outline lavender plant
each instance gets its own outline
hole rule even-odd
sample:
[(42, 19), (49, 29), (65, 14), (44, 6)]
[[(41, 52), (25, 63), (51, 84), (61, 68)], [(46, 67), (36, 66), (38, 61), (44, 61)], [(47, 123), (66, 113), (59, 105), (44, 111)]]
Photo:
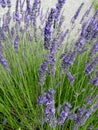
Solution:
[[(76, 21), (79, 15), (82, 8), (85, 3), (81, 3), (79, 7), (76, 11), (71, 20), (71, 28), (66, 27), (64, 31), (64, 25), (67, 23), (62, 10), (64, 6), (66, 7), (66, 0), (58, 0), (54, 8), (48, 9), (44, 17), (40, 0), (35, 0), (31, 3), (33, 1), (27, 0), (16, 0), (15, 10), (11, 16), (11, 0), (0, 0), (0, 8), (8, 8), (7, 13), (3, 16), (0, 28), (0, 129), (3, 130), (46, 130), (50, 129), (57, 130), (97, 130), (98, 128), (98, 10), (90, 17), (88, 17), (90, 12), (93, 7), (95, 1), (91, 4), (83, 15), (80, 21), (81, 27), (78, 32), (78, 37), (74, 40), (70, 41), (74, 44), (73, 45), (69, 43), (70, 35), (71, 31), (73, 31), (77, 25)], [(41, 25), (37, 25), (39, 20)], [(76, 36), (72, 36), (72, 40), (73, 38)]]

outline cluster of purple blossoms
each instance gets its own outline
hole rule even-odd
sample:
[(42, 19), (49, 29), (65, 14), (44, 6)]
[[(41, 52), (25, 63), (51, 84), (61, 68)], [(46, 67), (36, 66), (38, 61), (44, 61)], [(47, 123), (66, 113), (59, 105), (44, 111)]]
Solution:
[(48, 69), (48, 62), (49, 61), (45, 60), (44, 61), (41, 65), (39, 71), (39, 78), (40, 76), (39, 84), (42, 85), (43, 85), (46, 78), (46, 72)]
[(10, 13), (10, 9), (9, 8), (7, 12), (3, 17), (3, 18), (2, 30), (5, 32), (9, 30), (9, 26), (11, 19)]
[(41, 1), (39, 0), (34, 0), (33, 7), (32, 5), (31, 12), (31, 21), (33, 22), (34, 34), (35, 39), (36, 43), (38, 41), (37, 38), (38, 40), (37, 31), (37, 27), (36, 22), (37, 18), (39, 15), (40, 10), (41, 6)]
[(63, 53), (60, 58), (62, 59), (62, 67), (64, 70), (69, 69), (72, 64), (74, 63), (76, 55), (76, 51), (71, 51), (71, 49), (68, 53), (65, 49), (64, 55)]
[(0, 62), (2, 65), (7, 71), (8, 72), (10, 72), (10, 69), (7, 61), (6, 58), (3, 57), (3, 47), (1, 41), (0, 42)]
[(47, 93), (43, 93), (40, 97), (39, 95), (38, 102), (39, 106), (40, 105), (44, 104), (44, 114), (45, 116), (43, 120), (44, 122), (42, 123), (47, 122), (48, 122), (50, 126), (56, 126), (57, 121), (56, 123), (55, 112), (54, 100), (54, 96), (55, 92), (52, 88), (50, 88)]
[(48, 49), (49, 50), (51, 46), (51, 41), (52, 27), (55, 17), (56, 13), (56, 10), (52, 8), (50, 13), (48, 17), (48, 21), (46, 23), (44, 31), (44, 45), (45, 49)]
[(95, 14), (91, 19), (90, 17), (89, 23), (87, 20), (87, 22), (83, 24), (81, 34), (80, 33), (81, 37), (86, 38), (84, 39), (90, 41), (98, 37), (98, 15), (97, 10)]
[[(48, 71), (50, 75), (55, 75), (56, 67), (56, 55), (57, 51), (68, 34), (69, 34), (70, 30), (68, 28), (63, 34), (62, 30), (60, 30), (63, 23), (64, 19), (62, 15), (60, 15), (62, 7), (64, 6), (65, 2), (65, 0), (58, 0), (56, 7), (51, 9), (50, 13), (47, 13), (46, 19), (44, 19), (44, 21), (46, 20), (46, 24), (45, 24), (43, 33), (44, 41), (44, 48), (49, 51), (48, 52), (48, 53), (45, 60), (44, 61), (41, 65), (39, 71), (39, 84), (42, 85), (44, 84), (46, 77), (46, 72)], [(30, 32), (29, 27), (31, 27), (30, 29), (33, 30), (34, 34), (35, 41), (37, 41), (37, 17), (39, 16), (40, 12), (40, 0), (34, 0), (34, 2), (32, 6), (31, 7), (30, 0), (26, 0), (26, 9), (27, 10), (23, 11), (23, 7), (25, 0), (23, 2), (23, 4), (21, 0), (16, 0), (16, 9), (14, 15), (15, 29), (13, 26), (11, 29), (8, 27), (11, 18), (9, 14), (10, 14), (11, 1), (9, 0), (0, 0), (0, 4), (3, 8), (7, 6), (9, 10), (4, 18), (1, 32), (7, 32), (7, 30), (9, 35), (9, 29), (10, 29), (10, 34), (11, 34), (12, 38), (14, 38), (14, 48), (16, 51), (18, 50), (19, 36), (18, 32), (22, 34), (26, 31), (26, 35), (29, 41), (33, 42), (32, 35), (32, 31)], [(48, 122), (50, 126), (63, 125), (66, 120), (69, 119), (73, 119), (74, 121), (74, 130), (78, 130), (78, 127), (83, 126), (87, 120), (91, 115), (94, 112), (98, 109), (98, 103), (96, 103), (91, 107), (87, 109), (85, 106), (80, 107), (82, 108), (77, 109), (77, 112), (73, 114), (71, 113), (71, 109), (72, 107), (70, 103), (66, 102), (65, 103), (63, 108), (62, 108), (58, 117), (58, 119), (55, 118), (56, 110), (54, 103), (55, 103), (54, 98), (55, 91), (54, 90), (50, 88), (47, 93), (43, 93), (38, 99), (38, 103), (39, 105), (44, 104), (44, 117), (43, 122)], [(92, 4), (83, 16), (81, 21), (82, 25), (82, 29), (78, 38), (75, 43), (75, 48), (71, 48), (69, 52), (66, 48), (65, 52), (61, 55), (62, 62), (61, 65), (62, 69), (66, 71), (66, 75), (68, 79), (72, 85), (75, 80), (75, 76), (71, 74), (70, 69), (70, 68), (74, 63), (76, 59), (77, 53), (78, 53), (82, 52), (85, 48), (85, 46), (86, 42), (91, 41), (93, 44), (93, 40), (95, 40), (98, 36), (98, 9), (96, 12), (93, 17), (86, 22), (85, 23), (85, 18), (89, 13), (92, 7)], [(95, 68), (98, 64), (98, 56), (96, 55), (98, 51), (98, 39), (94, 44), (90, 54), (91, 60), (86, 66), (85, 68), (85, 72), (89, 75), (91, 75)], [(1, 41), (2, 41), (2, 34), (0, 31), (0, 62), (8, 72), (9, 68), (7, 60), (3, 57)], [(84, 4), (83, 2), (80, 6), (71, 20), (71, 23), (75, 23), (75, 21), (80, 13), (81, 10)], [(93, 85), (98, 86), (98, 76), (97, 74), (94, 78), (90, 79), (90, 81)], [(94, 100), (95, 99), (90, 99), (89, 103), (91, 106)], [(24, 28), (21, 27), (22, 22), (24, 22)], [(54, 31), (57, 35), (55, 37)], [(19, 3), (20, 5), (20, 11), (19, 8)], [(22, 18), (21, 16), (22, 13)], [(71, 115), (72, 114), (72, 118)]]
[(98, 55), (97, 57), (98, 49), (98, 44), (97, 46), (98, 42), (98, 41), (96, 41), (91, 49), (91, 51), (89, 55), (90, 56), (90, 60), (86, 65), (85, 69), (85, 73), (89, 75), (90, 77), (89, 82), (90, 80), (90, 84), (91, 82), (94, 86), (98, 86), (98, 74), (94, 74), (94, 77), (92, 77), (92, 73), (96, 73), (95, 72), (97, 73), (97, 69), (96, 69), (98, 65)]
[(27, 5), (26, 3), (27, 6), (26, 13), (28, 15), (30, 15), (31, 11), (30, 2), (30, 0), (26, 0)]
[[(91, 115), (95, 112), (96, 112), (96, 111), (98, 108), (98, 101), (94, 102), (96, 103), (92, 102), (89, 106), (89, 107), (88, 109), (86, 104), (81, 107), (77, 107), (76, 110), (74, 108), (75, 113), (74, 111), (74, 115), (72, 111), (73, 111), (73, 110), (69, 113), (69, 117), (67, 117), (71, 120), (74, 120), (74, 125), (73, 130), (78, 130), (79, 128), (80, 127), (84, 125)], [(90, 98), (89, 100), (91, 100)]]
[(35, 16), (35, 18), (39, 16), (40, 9), (41, 3), (41, 1), (39, 0), (34, 0), (34, 3), (33, 4), (31, 14), (33, 20), (34, 18)]
[(55, 20), (57, 20), (59, 18), (61, 10), (64, 5), (66, 0), (58, 0), (58, 3), (56, 5), (56, 10), (57, 12), (55, 16)]
[(62, 108), (62, 109), (59, 116), (57, 121), (58, 125), (63, 125), (65, 121), (68, 117), (70, 112), (71, 107), (72, 108), (71, 104), (70, 104), (67, 102), (64, 103), (64, 108)]
[(94, 84), (93, 85), (98, 87), (98, 75), (92, 79), (90, 79), (90, 83)]
[(91, 56), (95, 55), (98, 51), (98, 41), (96, 41), (93, 46), (91, 50)]
[(54, 126), (59, 125), (63, 125), (65, 121), (68, 117), (70, 112), (70, 110), (72, 107), (70, 103), (66, 102), (64, 103), (64, 107), (62, 108), (59, 116), (57, 120), (55, 116), (56, 110), (54, 104), (54, 97), (55, 91), (54, 90), (50, 88), (47, 93), (43, 93), (42, 95), (38, 97), (38, 104), (40, 105), (44, 104), (44, 112), (45, 118), (43, 120), (44, 122), (48, 122), (51, 127)]
[(8, 71), (10, 71), (10, 69), (9, 69), (7, 60), (1, 55), (0, 56), (0, 62), (4, 68)]
[[(56, 21), (60, 14), (60, 12), (65, 2), (65, 0), (58, 0), (58, 2), (56, 6), (56, 9), (52, 8), (49, 14), (47, 19), (48, 19), (46, 22), (44, 30), (44, 48), (49, 51), (48, 54), (47, 58), (49, 71), (48, 70), (49, 74), (54, 75), (55, 75), (56, 67), (55, 68), (56, 56), (56, 52), (58, 48), (58, 42), (59, 44), (58, 37), (62, 37), (61, 36), (61, 35), (59, 36), (58, 34), (60, 33), (58, 32), (57, 36), (53, 39), (52, 38), (53, 29), (54, 29), (53, 25), (56, 24)], [(42, 78), (43, 77), (40, 77), (40, 81)], [(63, 40), (64, 38), (66, 36), (63, 36)], [(60, 30), (56, 30), (58, 31)], [(42, 73), (44, 73), (43, 71)], [(44, 77), (43, 79), (45, 79)]]
[(16, 3), (16, 7), (14, 15), (14, 19), (18, 22), (20, 22), (19, 9), (18, 10), (19, 4), (19, 0), (17, 0)]
[(17, 52), (18, 46), (19, 36), (17, 35), (14, 41), (14, 48)]
[(65, 49), (65, 52), (62, 54), (60, 58), (62, 59), (62, 69), (66, 71), (66, 74), (71, 85), (72, 83), (73, 85), (74, 79), (75, 81), (75, 76), (71, 74), (71, 72), (69, 70), (71, 65), (75, 62), (76, 56), (76, 51), (71, 51), (67, 52)]
[(78, 53), (81, 53), (83, 51), (85, 44), (85, 39), (83, 37), (79, 37), (75, 44), (76, 45), (76, 49)]
[(56, 5), (56, 9), (54, 9), (52, 8), (50, 13), (48, 17), (48, 19), (45, 26), (44, 35), (44, 45), (45, 49), (50, 50), (52, 42), (51, 41), (51, 36), (53, 31), (52, 28), (53, 24), (56, 24), (57, 19), (58, 19), (62, 8), (65, 3), (65, 0), (58, 0), (58, 3)]
[(56, 111), (56, 109), (54, 104), (55, 100), (54, 102), (54, 96), (55, 92), (51, 87), (46, 94), (45, 92), (40, 96), (38, 98), (38, 104), (40, 105), (44, 104), (44, 116), (43, 123), (46, 122), (48, 122), (51, 127), (53, 127), (59, 125), (61, 126), (64, 125), (64, 124), (67, 119), (69, 120), (69, 119), (74, 121), (74, 125), (73, 130), (78, 130), (79, 127), (83, 126), (92, 114), (92, 113), (96, 112), (96, 111), (98, 108), (98, 99), (97, 101), (98, 95), (93, 98), (92, 102), (91, 99), (91, 95), (90, 97), (86, 97), (86, 102), (90, 102), (89, 103), (88, 105), (85, 104), (81, 107), (78, 106), (78, 107), (72, 109), (72, 105), (70, 103), (66, 102), (64, 103), (63, 107), (60, 107), (61, 110), (60, 111), (58, 118), (55, 117)]
[(2, 7), (3, 8), (7, 7), (10, 8), (11, 6), (11, 0), (0, 0), (0, 4)]
[(87, 64), (85, 69), (85, 73), (90, 74), (94, 71), (95, 64), (94, 60), (93, 62)]

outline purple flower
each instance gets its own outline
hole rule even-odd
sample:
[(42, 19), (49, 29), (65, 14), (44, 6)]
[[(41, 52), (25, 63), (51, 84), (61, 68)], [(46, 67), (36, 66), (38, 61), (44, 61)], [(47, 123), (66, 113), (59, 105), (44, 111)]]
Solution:
[(69, 29), (67, 29), (63, 35), (62, 38), (62, 40), (63, 42), (69, 32)]
[(16, 3), (16, 7), (14, 16), (15, 20), (19, 22), (20, 20), (18, 8), (19, 4), (19, 0), (17, 0)]
[(72, 23), (74, 23), (78, 16), (84, 4), (85, 3), (81, 3), (81, 4), (77, 10), (75, 14), (71, 20)]
[(77, 41), (75, 45), (76, 45), (76, 50), (77, 52), (81, 52), (83, 50), (85, 43), (85, 39), (82, 37), (80, 37)]
[(71, 50), (68, 52), (64, 52), (66, 53), (62, 54), (60, 58), (62, 58), (62, 69), (66, 70), (67, 69), (74, 63), (76, 56), (76, 51), (71, 51)]
[(26, 3), (27, 7), (27, 15), (30, 15), (31, 11), (30, 2), (30, 0), (26, 0), (27, 5)]
[(14, 49), (17, 50), (18, 49), (18, 45), (19, 39), (17, 35), (14, 41)]
[(70, 83), (70, 85), (71, 83), (72, 85), (75, 80), (75, 76), (71, 74), (69, 70), (66, 70), (66, 74)]
[(68, 117), (71, 107), (72, 107), (71, 104), (70, 105), (67, 101), (66, 103), (65, 101), (64, 108), (63, 107), (58, 118), (58, 122), (57, 120), (58, 125), (63, 125), (65, 121)]
[(43, 93), (42, 95), (38, 97), (38, 99), (37, 103), (40, 105), (44, 104), (45, 103), (46, 103), (47, 98), (46, 97), (46, 93)]
[(91, 51), (91, 55), (96, 54), (97, 51), (98, 53), (98, 42), (97, 40), (94, 44), (94, 45)]
[(87, 130), (93, 130), (94, 126), (90, 125), (87, 127)]
[(6, 3), (5, 0), (2, 0), (1, 5), (4, 9), (6, 7)]
[(44, 122), (48, 122), (51, 127), (54, 126), (56, 126), (57, 120), (56, 122), (55, 113), (56, 109), (55, 111), (54, 101), (54, 97), (55, 91), (51, 88), (50, 88), (47, 93), (43, 93), (40, 97), (39, 95), (38, 102), (38, 104), (44, 104), (44, 120), (43, 118)]
[(13, 36), (15, 32), (14, 27), (12, 27), (11, 30), (11, 35)]
[(88, 94), (85, 99), (85, 101), (86, 103), (91, 105), (93, 102), (95, 98), (95, 97), (92, 96), (92, 94)]
[(85, 73), (90, 74), (94, 71), (95, 63), (96, 62), (91, 62), (93, 63), (89, 63), (86, 65), (85, 72)]
[(11, 6), (11, 0), (7, 0), (7, 5), (9, 9)]
[(65, 3), (65, 0), (58, 0), (58, 3), (56, 5), (57, 13), (56, 17), (57, 19), (59, 15), (62, 8)]
[(23, 3), (22, 0), (20, 0), (20, 12), (22, 13), (23, 12), (23, 8), (25, 1), (26, 0), (23, 0)]
[[(79, 110), (81, 109), (79, 108), (77, 113), (76, 113), (74, 117), (75, 117), (74, 120), (75, 121), (74, 124), (74, 128), (75, 128), (81, 126), (83, 126), (86, 122), (88, 118), (89, 120), (89, 118), (92, 114), (94, 112), (98, 109), (98, 102), (96, 102), (96, 103), (92, 105), (88, 110), (85, 105), (83, 108), (84, 109)], [(82, 110), (82, 111), (81, 112), (81, 110)], [(74, 130), (75, 130), (76, 129), (74, 129)]]
[(9, 72), (10, 71), (7, 60), (1, 55), (0, 56), (0, 62), (5, 69)]
[(41, 2), (40, 0), (34, 0), (34, 2), (32, 8), (31, 14), (32, 18), (36, 17), (35, 18), (39, 15), (40, 10), (40, 6)]
[(20, 20), (19, 16), (19, 12), (17, 10), (14, 15), (15, 19), (15, 20), (19, 22)]
[(46, 23), (44, 31), (44, 45), (45, 49), (49, 50), (51, 46), (51, 39), (52, 29), (51, 28), (53, 24), (54, 19), (55, 19), (56, 10), (52, 8), (50, 13), (48, 17), (48, 21)]
[(85, 16), (86, 18), (89, 14), (94, 4), (94, 1), (86, 11), (82, 17), (82, 18), (80, 22), (81, 23), (85, 20)]
[(90, 79), (90, 84), (91, 82), (94, 86), (98, 86), (98, 77), (94, 77), (96, 78)]
[(39, 84), (42, 85), (43, 85), (46, 78), (46, 72), (48, 69), (48, 62), (49, 61), (45, 60), (44, 61), (41, 65), (39, 71)]
[(82, 29), (80, 36), (84, 38), (86, 39), (84, 40), (89, 40), (90, 41), (96, 38), (97, 38), (98, 34), (98, 20), (97, 16), (98, 18), (97, 14), (98, 15), (96, 12), (95, 14), (97, 15), (95, 15), (88, 20), (90, 21), (88, 21), (84, 23), (83, 22)]
[(3, 23), (2, 28), (2, 29), (5, 33), (8, 29), (8, 27), (7, 23)]

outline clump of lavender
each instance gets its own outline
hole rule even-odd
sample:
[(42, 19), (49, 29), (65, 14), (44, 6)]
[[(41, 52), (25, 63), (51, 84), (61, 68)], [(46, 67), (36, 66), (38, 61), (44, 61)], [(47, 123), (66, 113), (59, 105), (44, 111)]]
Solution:
[[(59, 41), (57, 40), (59, 36), (60, 37), (62, 36), (60, 35), (61, 36), (57, 35), (58, 36), (53, 39), (52, 38), (53, 28), (54, 30), (53, 25), (54, 23), (57, 18), (59, 17), (60, 13), (61, 10), (65, 2), (65, 0), (61, 1), (59, 0), (56, 6), (56, 9), (52, 8), (48, 17), (48, 21), (47, 19), (46, 24), (44, 30), (44, 48), (47, 50), (49, 50), (47, 58), (48, 63), (47, 63), (49, 67), (49, 71), (48, 71), (51, 75), (55, 75), (56, 67), (55, 68), (56, 56), (56, 52), (58, 48), (58, 43)], [(44, 78), (43, 83), (45, 79), (45, 73), (44, 72), (40, 72), (44, 74), (41, 76), (40, 77), (40, 81), (42, 81), (42, 78), (43, 80)], [(43, 75), (44, 77), (42, 77)]]
[(89, 120), (89, 118), (93, 112), (95, 112), (98, 108), (98, 103), (96, 102), (95, 104), (88, 109), (85, 108), (85, 106), (79, 109), (77, 114), (74, 115), (74, 121), (75, 121), (74, 125), (73, 130), (78, 130), (78, 127), (83, 126), (86, 122), (88, 118)]
[(45, 49), (48, 49), (48, 51), (51, 47), (51, 37), (53, 30), (52, 29), (53, 23), (55, 23), (57, 19), (58, 19), (62, 8), (65, 3), (65, 0), (58, 0), (58, 3), (56, 5), (56, 9), (54, 9), (52, 8), (50, 13), (48, 17), (48, 21), (46, 23), (44, 33), (44, 45)]
[[(56, 112), (56, 109), (54, 103), (54, 97), (53, 99), (55, 92), (54, 90), (50, 88), (47, 93), (43, 93), (42, 95), (38, 97), (38, 104), (40, 105), (44, 104), (44, 116), (43, 123), (46, 122), (48, 122), (51, 127), (53, 127), (58, 125), (62, 126), (60, 125), (64, 125), (64, 124), (67, 119), (74, 120), (74, 123), (73, 130), (78, 130), (78, 128), (84, 125), (89, 118), (98, 108), (98, 103), (97, 98), (98, 96), (94, 97), (96, 98), (92, 100), (92, 103), (91, 101), (91, 97), (88, 97), (88, 100), (86, 96), (86, 98), (87, 100), (85, 101), (90, 103), (86, 105), (85, 103), (82, 107), (80, 107), (78, 106), (75, 111), (74, 107), (72, 110), (72, 105), (70, 103), (66, 102), (64, 104), (60, 111), (60, 113), (57, 119), (55, 116)], [(88, 107), (89, 105), (89, 109)]]
[[(10, 40), (14, 41), (12, 45), (15, 49), (16, 53), (18, 49), (19, 39), (20, 41), (22, 37), (23, 39), (26, 33), (26, 41), (30, 41), (30, 45), (32, 45), (33, 41), (37, 44), (39, 39), (38, 40), (39, 32), (37, 30), (37, 19), (40, 14), (41, 2), (40, 0), (34, 0), (33, 5), (30, 4), (30, 0), (23, 1), (23, 2), (20, 0), (16, 0), (16, 6), (15, 10), (14, 15), (12, 18), (10, 15), (11, 0), (0, 0), (0, 4), (3, 8), (8, 7), (8, 11), (6, 14), (3, 18), (3, 23), (0, 31), (0, 62), (4, 68), (8, 71), (10, 71), (7, 59), (3, 56), (2, 46), (1, 42), (5, 40), (5, 41), (9, 40), (6, 38), (2, 38), (4, 33), (4, 36), (8, 35)], [(75, 43), (75, 47), (71, 46), (70, 50), (66, 47), (65, 51), (64, 52), (60, 57), (61, 61), (61, 69), (65, 72), (70, 84), (74, 83), (76, 77), (72, 73), (70, 69), (76, 60), (77, 55), (82, 53), (87, 49), (86, 46), (89, 43), (94, 46), (89, 50), (91, 51), (89, 55), (90, 59), (86, 65), (84, 70), (87, 75), (89, 76), (89, 80), (93, 85), (94, 86), (98, 86), (98, 75), (94, 73), (94, 77), (91, 73), (95, 72), (98, 65), (98, 58), (97, 54), (98, 50), (98, 40), (96, 40), (98, 36), (98, 9), (96, 12), (93, 17), (92, 16), (89, 20), (85, 21), (85, 17), (87, 17), (92, 7), (92, 4), (83, 16), (81, 20), (82, 29), (80, 30), (78, 39), (75, 41), (71, 41)], [(58, 50), (60, 49), (62, 50), (63, 43), (66, 37), (71, 31), (71, 30), (67, 28), (63, 32), (61, 27), (62, 27), (64, 21), (64, 17), (61, 13), (61, 9), (62, 9), (65, 3), (65, 0), (58, 0), (58, 1), (55, 8), (51, 8), (50, 12), (47, 12), (47, 16), (42, 20), (45, 24), (44, 28), (41, 33), (43, 37), (44, 43), (43, 42), (44, 48), (47, 52), (46, 58), (44, 60), (39, 69), (39, 85), (42, 85), (41, 86), (45, 83), (46, 77), (47, 72), (55, 78), (56, 66), (56, 55)], [(89, 101), (84, 105), (82, 107), (78, 107), (76, 111), (74, 111), (74, 109), (70, 103), (66, 102), (64, 104), (59, 113), (58, 118), (56, 118), (56, 107), (54, 99), (55, 91), (51, 88), (49, 88), (47, 93), (44, 92), (41, 96), (38, 97), (38, 103), (39, 105), (43, 105), (44, 110), (44, 114), (43, 123), (47, 122), (51, 127), (54, 127), (58, 125), (61, 126), (68, 120), (73, 120), (74, 122), (73, 130), (77, 130), (80, 128), (79, 127), (83, 126), (90, 117), (98, 108), (98, 101), (95, 102), (95, 98), (91, 97)], [(75, 22), (84, 4), (82, 2), (75, 14), (71, 20), (72, 25), (76, 23)], [(9, 26), (13, 17), (13, 19), (14, 25), (10, 28)], [(26, 4), (26, 8), (24, 11), (23, 6), (25, 2)], [(26, 94), (27, 94), (29, 98), (29, 90)], [(29, 79), (25, 76), (27, 81)], [(24, 82), (24, 86), (25, 84), (27, 82)], [(23, 54), (26, 56), (26, 53)], [(19, 7), (20, 4), (20, 9)], [(23, 80), (25, 79), (24, 77)], [(60, 82), (62, 85), (61, 81)], [(75, 89), (74, 85), (73, 86)], [(98, 96), (96, 99), (97, 100)]]

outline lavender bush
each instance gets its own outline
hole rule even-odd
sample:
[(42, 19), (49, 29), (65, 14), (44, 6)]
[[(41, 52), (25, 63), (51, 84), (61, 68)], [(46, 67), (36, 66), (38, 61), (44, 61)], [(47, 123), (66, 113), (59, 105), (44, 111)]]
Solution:
[[(7, 8), (7, 11), (1, 19), (2, 23), (0, 27), (0, 129), (3, 130), (52, 130), (98, 130), (98, 8), (93, 15), (94, 16), (89, 17), (89, 13), (93, 7), (95, 0), (91, 5), (84, 13), (80, 20), (81, 28), (76, 30), (77, 25), (76, 21), (81, 12), (82, 8), (85, 3), (81, 3), (75, 14), (74, 13), (70, 23), (71, 26), (64, 29), (64, 25), (66, 24), (66, 20), (63, 14), (63, 7), (66, 6), (66, 0), (57, 0), (55, 7), (47, 10), (45, 15), (43, 12), (40, 0), (34, 0), (32, 5), (30, 0), (16, 0), (16, 6), (12, 16), (11, 7), (11, 0), (0, 0), (0, 8)], [(71, 32), (74, 31), (78, 34), (76, 38), (75, 34), (71, 36)]]

